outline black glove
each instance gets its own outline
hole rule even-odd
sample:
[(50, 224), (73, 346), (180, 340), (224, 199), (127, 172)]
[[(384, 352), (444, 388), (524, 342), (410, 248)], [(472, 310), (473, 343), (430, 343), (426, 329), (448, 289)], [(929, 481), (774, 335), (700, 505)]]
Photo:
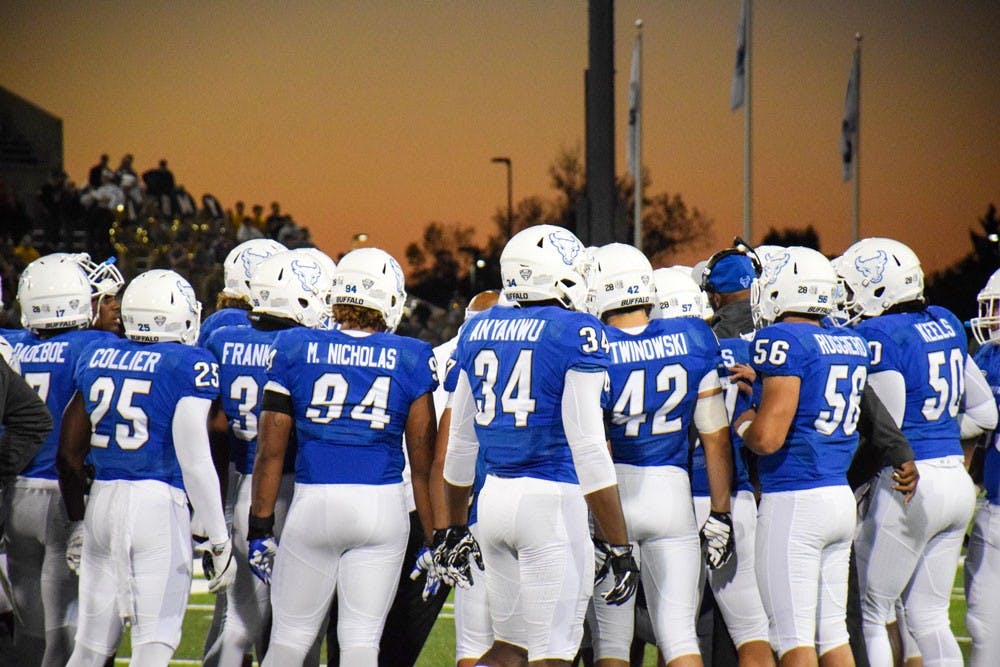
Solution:
[(463, 588), (467, 588), (473, 584), (472, 567), (473, 562), (480, 570), (484, 569), (480, 548), (477, 542), (470, 532), (467, 525), (457, 525), (447, 528), (443, 535), (439, 535), (440, 531), (435, 532), (434, 541), (435, 545), (434, 560), (439, 575), (445, 583)]
[(735, 548), (735, 542), (733, 532), (732, 516), (730, 512), (717, 512), (711, 511), (709, 517), (701, 529), (699, 534), (705, 551), (705, 559), (708, 566), (711, 570), (717, 570), (723, 567), (733, 555)]
[(632, 554), (632, 544), (612, 545), (602, 540), (594, 539), (595, 547), (601, 565), (595, 576), (595, 585), (599, 585), (610, 573), (613, 577), (614, 584), (611, 589), (602, 596), (609, 604), (620, 605), (629, 600), (636, 591), (639, 581), (639, 568)]

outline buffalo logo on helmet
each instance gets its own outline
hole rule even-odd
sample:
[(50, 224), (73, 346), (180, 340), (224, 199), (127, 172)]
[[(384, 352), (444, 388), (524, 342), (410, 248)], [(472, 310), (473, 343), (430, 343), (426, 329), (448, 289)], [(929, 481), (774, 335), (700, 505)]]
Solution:
[(321, 274), (321, 269), (317, 263), (310, 261), (306, 261), (294, 260), (291, 264), (291, 268), (294, 275), (298, 278), (303, 290), (312, 293), (317, 293), (317, 287)]
[(270, 255), (268, 253), (256, 252), (252, 249), (246, 249), (241, 255), (241, 260), (245, 277), (249, 279), (256, 266)]
[(764, 264), (760, 280), (763, 285), (771, 285), (776, 281), (782, 269), (789, 263), (791, 256), (788, 252), (782, 252), (768, 256), (768, 261)]
[(868, 258), (864, 258), (860, 256), (855, 259), (855, 267), (864, 278), (871, 284), (877, 284), (882, 281), (884, 273), (888, 260), (887, 253), (883, 250), (878, 250), (874, 256)]
[(196, 296), (192, 287), (184, 281), (179, 280), (176, 284), (177, 289), (184, 297), (191, 311), (197, 311), (198, 309)]
[(579, 255), (583, 250), (583, 246), (577, 239), (567, 232), (552, 232), (548, 236), (550, 242), (557, 251), (565, 264), (571, 267)]

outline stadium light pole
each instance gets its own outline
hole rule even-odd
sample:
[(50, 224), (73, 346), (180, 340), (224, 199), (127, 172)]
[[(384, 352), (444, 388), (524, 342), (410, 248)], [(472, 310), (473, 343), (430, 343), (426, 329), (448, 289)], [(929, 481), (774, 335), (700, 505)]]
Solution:
[(507, 214), (505, 234), (507, 241), (512, 237), (512, 225), (513, 221), (512, 210), (512, 162), (510, 157), (502, 156), (490, 158), (492, 163), (501, 163), (505, 165), (507, 170)]

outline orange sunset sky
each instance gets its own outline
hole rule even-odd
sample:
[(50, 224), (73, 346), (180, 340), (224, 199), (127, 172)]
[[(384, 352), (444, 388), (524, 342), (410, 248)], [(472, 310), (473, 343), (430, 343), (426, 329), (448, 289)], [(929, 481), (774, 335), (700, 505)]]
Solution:
[[(123, 153), (132, 152), (140, 173), (165, 157), (179, 182), (197, 196), (210, 191), (228, 208), (238, 199), (266, 205), (274, 199), (311, 230), (319, 246), (336, 257), (359, 231), (398, 257), (429, 221), (458, 222), (486, 230), (492, 213), (506, 206), (506, 172), (489, 158), (505, 154), (513, 159), (515, 201), (530, 195), (551, 196), (546, 170), (561, 148), (584, 145), (583, 72), (587, 65), (587, 4), (584, 0), (224, 2), (203, 1), (70, 3), (38, 0), (0, 2), (0, 84), (64, 119), (65, 170), (79, 183), (104, 151), (115, 166)], [(754, 238), (770, 227), (817, 227), (826, 253), (840, 253), (849, 243), (851, 184), (842, 182), (838, 140), (855, 31), (863, 34), (861, 236), (887, 235), (913, 245), (928, 269), (940, 269), (970, 250), (967, 232), (1000, 192), (1000, 3), (964, 1), (755, 0), (753, 23)], [(619, 0), (616, 4), (616, 98), (617, 172), (624, 172), (627, 89), (635, 19), (644, 20), (643, 161), (653, 180), (647, 194), (673, 191), (714, 219), (715, 239), (688, 263), (727, 243), (742, 226), (743, 113), (728, 110), (739, 0)]]

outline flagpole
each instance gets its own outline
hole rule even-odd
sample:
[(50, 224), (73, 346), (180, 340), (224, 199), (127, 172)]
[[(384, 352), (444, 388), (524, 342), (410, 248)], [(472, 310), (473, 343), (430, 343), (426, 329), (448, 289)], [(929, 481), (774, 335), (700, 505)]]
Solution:
[(641, 166), (642, 162), (642, 124), (641, 120), (642, 98), (641, 92), (642, 70), (642, 19), (634, 21), (636, 29), (635, 56), (637, 63), (639, 93), (636, 100), (635, 119), (635, 138), (633, 150), (633, 163), (632, 167), (634, 182), (634, 246), (641, 251), (643, 250), (642, 239), (642, 212), (643, 190)]
[(753, 5), (752, 0), (746, 0), (745, 51), (745, 79), (744, 120), (745, 124), (744, 143), (743, 234), (743, 240), (747, 243), (752, 244), (752, 142), (751, 136), (752, 118), (752, 39), (752, 25)]
[(856, 51), (858, 60), (857, 79), (857, 124), (853, 144), (854, 177), (852, 193), (853, 197), (851, 238), (852, 244), (859, 240), (860, 204), (860, 178), (861, 174), (860, 163), (861, 94), (861, 45), (862, 37), (860, 33), (856, 33)]

